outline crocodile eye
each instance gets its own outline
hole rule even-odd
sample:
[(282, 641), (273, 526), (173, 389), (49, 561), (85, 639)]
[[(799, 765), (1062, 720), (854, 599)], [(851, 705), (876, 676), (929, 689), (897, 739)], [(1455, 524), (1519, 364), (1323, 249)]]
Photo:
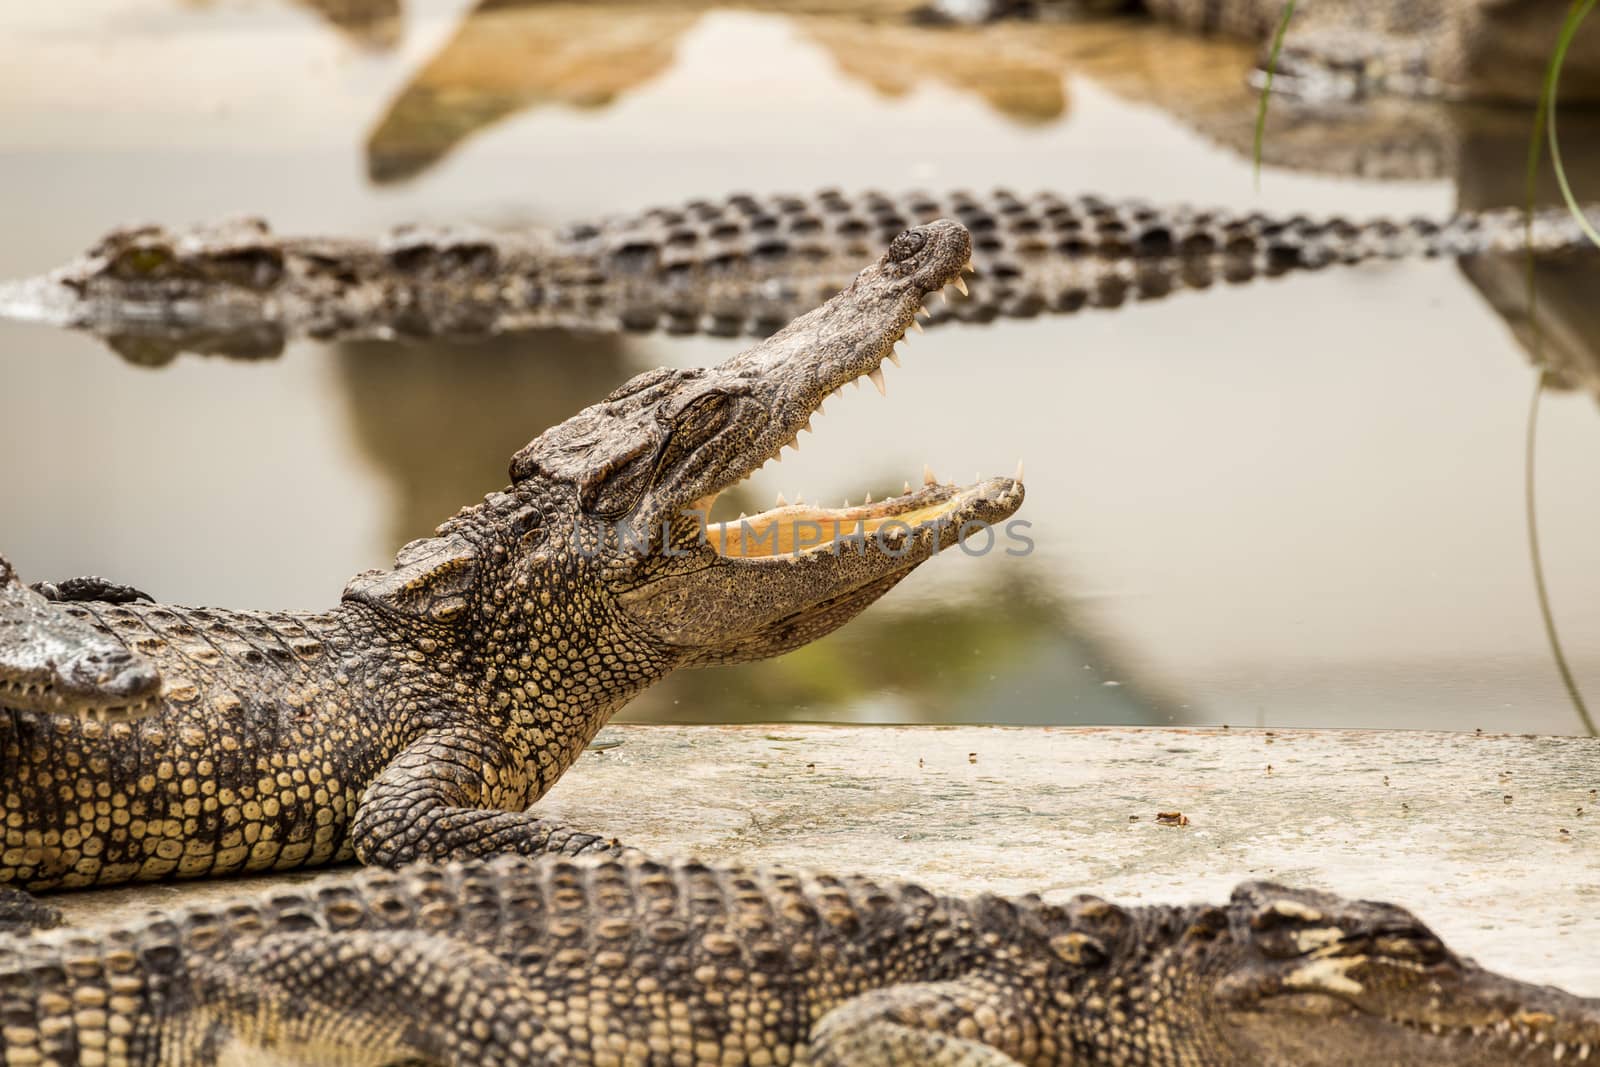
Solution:
[(285, 270), (283, 253), (278, 248), (242, 248), (215, 255), (209, 265), (212, 274), (224, 283), (257, 290), (267, 290), (276, 285), (281, 279)]
[(1429, 963), (1437, 962), (1447, 957), (1448, 951), (1440, 940), (1426, 927), (1419, 923), (1401, 923), (1374, 931), (1372, 938), (1373, 947), (1380, 954), (1396, 958), (1413, 960)]
[(670, 434), (656, 471), (667, 471), (681, 463), (715, 438), (727, 423), (730, 415), (730, 406), (727, 396), (720, 392), (710, 392), (693, 400), (673, 419)]
[(906, 230), (898, 235), (891, 244), (888, 251), (888, 255), (891, 260), (897, 262), (902, 262), (915, 255), (923, 249), (927, 240), (926, 234), (919, 230)]
[(1345, 931), (1315, 908), (1296, 900), (1284, 898), (1267, 901), (1250, 916), (1249, 925), (1255, 945), (1268, 957), (1287, 959), (1301, 956), (1345, 937)]
[(171, 249), (158, 245), (145, 245), (129, 248), (119, 253), (112, 262), (109, 269), (112, 275), (122, 280), (133, 281), (154, 278), (165, 272), (168, 267), (174, 263), (175, 256)]
[(697, 442), (707, 438), (724, 424), (727, 418), (727, 396), (720, 392), (712, 392), (695, 399), (676, 416), (673, 423), (673, 435), (681, 435)]
[(656, 466), (657, 442), (651, 438), (635, 442), (626, 450), (602, 460), (580, 486), (580, 503), (586, 512), (604, 518), (616, 518), (632, 511), (650, 485), (652, 473)]

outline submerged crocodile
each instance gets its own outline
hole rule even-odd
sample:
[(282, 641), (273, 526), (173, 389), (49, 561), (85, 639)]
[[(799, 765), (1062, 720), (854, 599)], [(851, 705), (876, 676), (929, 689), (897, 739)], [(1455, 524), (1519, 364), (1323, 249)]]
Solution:
[(401, 1061), (463, 1066), (812, 1064), (817, 1067), (1120, 1065), (1159, 1067), (1346, 1067), (1363, 1063), (1448, 1067), (1594, 1063), (1600, 1050), (1600, 1002), (1502, 977), (1458, 956), (1405, 909), (1261, 882), (1241, 883), (1224, 905), (1123, 907), (1089, 895), (1058, 904), (1023, 898), (937, 896), (914, 885), (773, 869), (740, 869), (634, 857), (579, 860), (517, 857), (326, 877), (303, 887), (109, 928), (58, 931), (0, 944), (0, 1054), (6, 1063), (198, 1066), (246, 1062), (385, 1065)]
[[(1286, 28), (1273, 86), (1315, 99), (1346, 99), (1379, 93), (1526, 102), (1538, 100), (1564, 22), (1575, 7), (1566, 0), (1298, 0)], [(1191, 32), (1224, 35), (1262, 44), (1264, 68), (1270, 45), (1284, 21), (1288, 0), (932, 0), (927, 12), (966, 22), (1037, 13), (1039, 8), (1098, 13), (1138, 10)], [(1580, 34), (1574, 38), (1563, 73), (1561, 96), (1569, 102), (1600, 100), (1600, 36)]]
[(1158, 299), (1174, 292), (1375, 259), (1531, 250), (1545, 254), (1587, 247), (1579, 222), (1560, 208), (1537, 213), (1530, 224), (1514, 209), (1462, 215), (1446, 220), (1316, 220), (1055, 196), (846, 194), (828, 190), (811, 196), (731, 196), (546, 232), (498, 233), (403, 230), (378, 241), (277, 237), (257, 220), (176, 233), (152, 226), (115, 231), (80, 260), (48, 276), (0, 288), (0, 314), (55, 322), (98, 332), (130, 359), (161, 361), (182, 350), (244, 355), (275, 355), (291, 337), (483, 336), (553, 326), (579, 329), (766, 334), (848, 285), (860, 261), (907, 226), (944, 215), (959, 219), (973, 232), (975, 276), (970, 294), (933, 310), (933, 320), (1020, 317)]
[[(0, 884), (32, 890), (310, 866), (354, 856), (375, 864), (547, 850), (572, 852), (613, 847), (604, 838), (554, 825), (525, 810), (545, 793), (617, 708), (672, 670), (769, 657), (803, 645), (845, 623), (926, 560), (982, 525), (1008, 519), (1024, 499), (1020, 475), (959, 487), (928, 478), (916, 490), (852, 508), (785, 506), (736, 522), (707, 523), (715, 498), (793, 445), (831, 394), (864, 376), (882, 386), (882, 369), (927, 296), (958, 280), (972, 248), (965, 228), (943, 219), (905, 232), (841, 294), (760, 344), (709, 369), (649, 371), (537, 438), (511, 459), (511, 483), (399, 551), (393, 569), (356, 575), (336, 609), (323, 613), (243, 612), (142, 602), (65, 601), (49, 606), (45, 628), (115, 641), (160, 672), (159, 709), (134, 722), (40, 712), (0, 695)], [(0, 656), (0, 665), (28, 661), (27, 646)]]

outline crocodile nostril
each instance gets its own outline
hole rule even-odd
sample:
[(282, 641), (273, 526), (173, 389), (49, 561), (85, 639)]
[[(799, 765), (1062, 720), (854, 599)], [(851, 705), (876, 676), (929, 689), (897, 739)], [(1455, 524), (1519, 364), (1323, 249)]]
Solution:
[(922, 250), (926, 243), (926, 234), (920, 230), (908, 230), (899, 234), (890, 245), (889, 252), (889, 258), (894, 261), (899, 262), (907, 259)]

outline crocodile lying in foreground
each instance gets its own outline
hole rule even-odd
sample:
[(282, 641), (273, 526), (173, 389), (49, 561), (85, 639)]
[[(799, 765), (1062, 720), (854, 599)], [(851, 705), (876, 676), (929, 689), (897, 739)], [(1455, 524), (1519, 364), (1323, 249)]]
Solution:
[[(356, 575), (338, 607), (323, 614), (231, 611), (150, 603), (64, 600), (48, 609), (121, 644), (160, 672), (160, 709), (132, 722), (39, 712), (0, 697), (0, 885), (41, 889), (309, 866), (351, 857), (384, 866), (419, 859), (610, 848), (603, 838), (555, 826), (524, 810), (546, 792), (617, 708), (672, 670), (775, 656), (833, 631), (974, 525), (1006, 520), (1024, 499), (1020, 475), (957, 488), (929, 478), (917, 490), (844, 510), (787, 505), (735, 523), (706, 523), (714, 498), (790, 447), (833, 392), (865, 376), (876, 382), (926, 295), (958, 281), (971, 249), (967, 230), (943, 219), (903, 233), (844, 292), (767, 340), (711, 369), (652, 370), (535, 439), (511, 460), (511, 483), (399, 551), (394, 569)], [(0, 655), (0, 665), (28, 660), (28, 648)]]
[(1583, 1064), (1600, 1059), (1600, 1002), (1504, 978), (1457, 956), (1406, 910), (1254, 881), (1240, 885), (1224, 906), (1120, 906), (1086, 895), (1057, 906), (1036, 898), (941, 897), (911, 885), (772, 869), (723, 868), (630, 856), (605, 860), (518, 857), (327, 877), (303, 887), (105, 929), (58, 931), (0, 945), (0, 1059), (9, 1064), (209, 1065), (227, 1063), (514, 1065), (713, 1065), (810, 1063), (816, 1067), (1143, 1065), (1154, 1067)]
[[(1565, 0), (1297, 0), (1277, 61), (1274, 87), (1313, 99), (1342, 100), (1380, 93), (1525, 102), (1538, 101), (1563, 23), (1576, 6)], [(1190, 32), (1230, 36), (1262, 44), (1262, 67), (1266, 68), (1271, 44), (1284, 20), (1287, 0), (931, 0), (927, 12), (961, 21), (978, 21), (1040, 11), (1107, 12), (1138, 10)], [(1563, 71), (1561, 97), (1570, 102), (1600, 100), (1600, 35), (1576, 34)]]
[(1158, 299), (1177, 291), (1376, 259), (1531, 250), (1548, 253), (1589, 247), (1576, 219), (1562, 209), (1538, 212), (1529, 227), (1514, 209), (1463, 215), (1444, 221), (1287, 218), (1039, 194), (852, 196), (829, 190), (812, 196), (732, 196), (547, 232), (504, 233), (402, 230), (380, 241), (276, 237), (258, 220), (175, 233), (151, 226), (115, 231), (77, 262), (43, 278), (0, 286), (0, 314), (91, 329), (132, 360), (160, 362), (185, 349), (242, 356), (275, 354), (292, 337), (483, 336), (544, 327), (764, 335), (842, 289), (862, 260), (908, 225), (942, 216), (956, 217), (973, 232), (975, 274), (970, 295), (933, 309), (933, 318), (983, 321)]

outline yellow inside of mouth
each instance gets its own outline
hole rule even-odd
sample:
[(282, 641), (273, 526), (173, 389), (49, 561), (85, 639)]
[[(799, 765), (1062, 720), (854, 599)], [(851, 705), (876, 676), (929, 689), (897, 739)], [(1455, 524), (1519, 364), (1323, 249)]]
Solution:
[(893, 530), (913, 529), (955, 512), (962, 498), (960, 493), (946, 499), (915, 507), (897, 509), (893, 500), (851, 508), (827, 509), (796, 505), (777, 508), (741, 519), (707, 525), (706, 540), (721, 556), (735, 558), (756, 558), (791, 555), (826, 548), (860, 538), (871, 538), (890, 523)]

